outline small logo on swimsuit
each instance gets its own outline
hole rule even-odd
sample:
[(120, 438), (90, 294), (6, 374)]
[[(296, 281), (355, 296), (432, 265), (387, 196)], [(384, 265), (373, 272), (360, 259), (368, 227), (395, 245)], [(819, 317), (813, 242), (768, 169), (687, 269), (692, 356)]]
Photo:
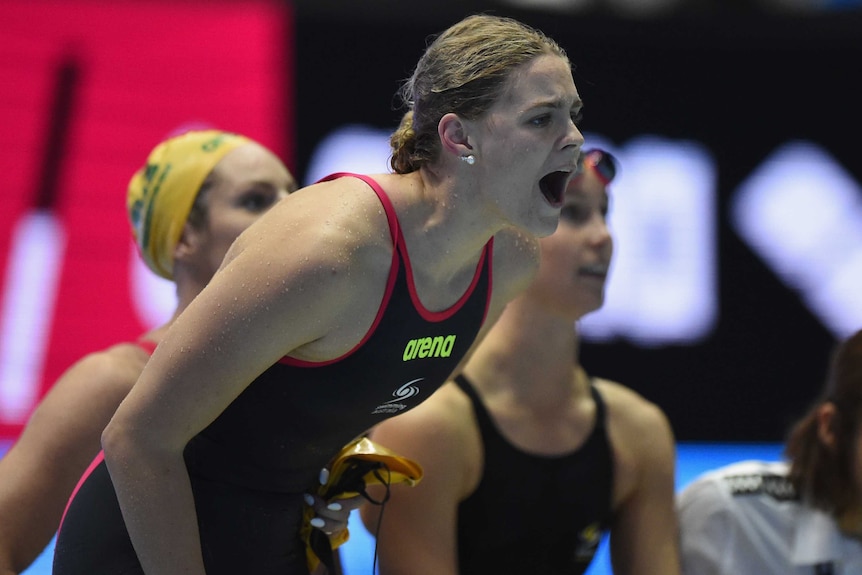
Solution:
[(419, 394), (420, 390), (416, 384), (425, 378), (418, 378), (404, 384), (393, 392), (394, 399), (390, 400), (379, 405), (374, 409), (373, 414), (390, 413), (397, 413), (407, 408), (407, 405), (401, 402)]
[(602, 532), (601, 527), (599, 523), (591, 523), (578, 533), (578, 540), (576, 543), (574, 554), (574, 560), (579, 563), (587, 563), (591, 561), (597, 551), (601, 540)]

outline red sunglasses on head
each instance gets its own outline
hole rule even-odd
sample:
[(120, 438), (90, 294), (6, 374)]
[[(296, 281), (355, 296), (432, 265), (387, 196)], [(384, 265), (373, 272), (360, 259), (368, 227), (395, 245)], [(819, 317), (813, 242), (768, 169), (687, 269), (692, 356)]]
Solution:
[(617, 171), (617, 159), (609, 152), (595, 148), (582, 153), (579, 159), (579, 166), (578, 170), (581, 174), (586, 166), (590, 166), (605, 186), (608, 185), (615, 178)]

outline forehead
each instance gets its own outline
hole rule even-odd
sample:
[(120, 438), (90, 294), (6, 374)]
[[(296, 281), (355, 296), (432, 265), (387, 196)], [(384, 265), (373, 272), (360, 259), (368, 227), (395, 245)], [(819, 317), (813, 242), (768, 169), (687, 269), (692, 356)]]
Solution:
[(605, 203), (608, 199), (609, 195), (607, 186), (604, 183), (591, 169), (587, 169), (578, 177), (572, 180), (569, 184), (566, 191), (566, 199), (571, 201), (578, 200), (582, 201), (587, 200)]
[(281, 163), (267, 149), (253, 142), (249, 142), (227, 153), (216, 166), (219, 171), (226, 172), (232, 172), (239, 168), (247, 169), (263, 166), (270, 167), (274, 163)]
[(219, 180), (232, 183), (251, 181), (260, 181), (277, 183), (292, 182), (293, 180), (283, 163), (269, 150), (258, 144), (251, 142), (230, 151), (225, 155), (213, 170), (212, 175)]
[(525, 63), (514, 70), (505, 84), (500, 99), (500, 103), (518, 106), (525, 109), (532, 107), (548, 105), (570, 108), (581, 104), (580, 98), (574, 83), (569, 62), (558, 55), (544, 54)]

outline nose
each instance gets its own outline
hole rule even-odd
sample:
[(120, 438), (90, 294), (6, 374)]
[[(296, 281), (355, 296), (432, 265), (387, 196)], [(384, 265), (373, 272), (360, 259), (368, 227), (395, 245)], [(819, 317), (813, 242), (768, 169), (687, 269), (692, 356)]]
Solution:
[(593, 225), (590, 226), (590, 240), (592, 244), (599, 247), (610, 246), (612, 245), (612, 236), (607, 221), (603, 215), (597, 215), (594, 219)]
[(576, 152), (576, 158), (577, 160), (577, 155), (585, 142), (585, 138), (574, 121), (570, 119), (567, 126), (567, 130), (563, 140), (563, 148), (573, 148)]

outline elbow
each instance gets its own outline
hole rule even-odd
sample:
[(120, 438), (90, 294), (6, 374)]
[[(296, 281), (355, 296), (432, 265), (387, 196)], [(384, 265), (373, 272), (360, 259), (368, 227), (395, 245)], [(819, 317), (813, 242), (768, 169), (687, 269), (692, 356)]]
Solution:
[(103, 430), (101, 436), (101, 445), (105, 459), (109, 461), (115, 458), (128, 449), (131, 440), (124, 427), (116, 422), (114, 417)]
[(133, 459), (147, 455), (145, 447), (147, 438), (136, 432), (135, 427), (129, 424), (119, 417), (115, 415), (103, 430), (101, 434), (101, 445), (104, 457), (109, 466), (116, 462), (128, 462)]
[(135, 421), (123, 417), (122, 413), (118, 411), (101, 433), (101, 445), (104, 458), (108, 466), (112, 471), (130, 469), (135, 466), (164, 465), (177, 461), (183, 461), (182, 456), (186, 442), (177, 440), (173, 441), (163, 433), (159, 433), (158, 426), (144, 426)]

